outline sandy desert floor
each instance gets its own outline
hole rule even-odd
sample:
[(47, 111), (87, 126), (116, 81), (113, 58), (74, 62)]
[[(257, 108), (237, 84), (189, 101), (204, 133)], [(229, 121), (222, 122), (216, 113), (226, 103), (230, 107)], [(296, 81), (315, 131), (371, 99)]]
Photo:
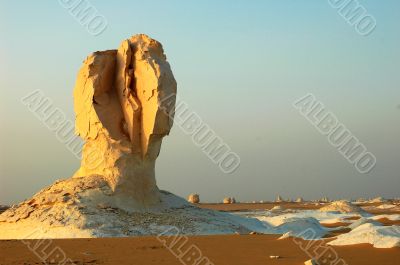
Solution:
[[(260, 264), (300, 265), (310, 257), (291, 239), (276, 240), (280, 236), (266, 235), (224, 235), (220, 236), (197, 236), (189, 237), (187, 244), (197, 246), (202, 252), (203, 256), (208, 258), (214, 264)], [(155, 237), (138, 237), (135, 238), (76, 239), (60, 240), (52, 240), (49, 249), (62, 248), (67, 255), (76, 265), (91, 264), (182, 264), (178, 258)], [(400, 256), (400, 248), (384, 249), (376, 249), (369, 245), (364, 244), (355, 246), (334, 247), (340, 257), (349, 265), (364, 265), (368, 264), (391, 265), (399, 264)], [(24, 265), (44, 264), (42, 260), (23, 243), (15, 240), (0, 241), (0, 265), (7, 265), (12, 264), (19, 265)], [(270, 259), (271, 255), (275, 256), (280, 255), (280, 259)], [(35, 244), (36, 240), (32, 240), (30, 244)]]
[[(263, 264), (300, 265), (310, 258), (307, 251), (302, 250), (301, 245), (307, 245), (304, 240), (289, 238), (278, 240), (279, 235), (256, 235), (223, 235), (201, 236), (188, 236), (186, 242), (180, 245), (181, 251), (176, 247), (170, 248), (156, 237), (109, 238), (89, 239), (32, 240), (24, 241), (16, 240), (6, 240), (0, 241), (0, 265), (12, 265), (57, 264), (64, 259), (62, 254), (55, 256), (61, 251), (72, 261), (64, 264), (172, 264), (193, 264), (193, 262), (182, 262), (175, 253), (181, 253), (193, 246), (199, 248), (203, 258), (208, 258), (211, 264)], [(321, 252), (321, 247), (335, 252), (346, 263), (337, 264), (360, 265), (376, 264), (383, 265), (392, 265), (399, 264), (400, 256), (400, 248), (381, 249), (375, 248), (368, 244), (363, 244), (348, 246), (329, 246), (322, 243), (332, 239), (327, 239), (316, 241), (319, 248), (319, 252), (314, 248), (309, 248), (309, 254), (315, 257), (316, 252), (320, 253), (320, 263), (325, 264), (331, 264), (328, 257), (328, 262), (323, 263), (327, 256)], [(199, 204), (200, 207), (225, 211), (260, 210), (270, 209), (279, 204), (273, 203), (257, 203), (251, 204), (240, 203), (236, 204)], [(317, 209), (321, 206), (310, 203), (279, 203), (286, 208), (299, 209)], [(327, 224), (331, 227), (339, 226), (344, 224)], [(281, 256), (277, 259), (271, 259), (270, 256)], [(373, 214), (383, 214), (387, 211), (381, 211)], [(169, 238), (163, 238), (168, 242)]]

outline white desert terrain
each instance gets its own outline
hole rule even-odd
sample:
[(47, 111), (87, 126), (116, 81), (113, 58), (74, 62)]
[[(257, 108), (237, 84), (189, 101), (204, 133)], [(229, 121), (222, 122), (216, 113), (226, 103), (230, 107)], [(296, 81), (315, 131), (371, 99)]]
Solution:
[[(279, 195), (274, 203), (238, 203), (234, 197), (224, 197), (223, 203), (213, 204), (201, 203), (199, 194), (191, 194), (188, 201), (158, 187), (155, 176), (155, 164), (160, 151), (163, 137), (169, 134), (173, 124), (177, 85), (161, 43), (142, 33), (123, 41), (118, 49), (94, 52), (86, 58), (78, 74), (74, 92), (74, 107), (76, 118), (76, 133), (85, 141), (80, 167), (71, 178), (60, 180), (40, 191), (32, 197), (8, 209), (0, 206), (0, 264), (34, 264), (38, 262), (32, 254), (18, 255), (27, 252), (16, 242), (29, 240), (60, 239), (52, 242), (62, 246), (75, 264), (129, 264), (128, 260), (104, 254), (104, 246), (110, 244), (120, 245), (126, 251), (124, 244), (131, 245), (143, 264), (176, 264), (177, 260), (171, 260), (165, 246), (154, 236), (177, 236), (175, 232), (187, 236), (196, 244), (201, 245), (207, 255), (222, 264), (231, 264), (247, 256), (246, 264), (300, 264), (310, 259), (305, 251), (299, 250), (299, 245), (321, 242), (337, 254), (336, 262), (352, 264), (396, 264), (400, 258), (400, 205), (398, 200), (377, 199), (353, 202), (344, 200), (330, 202), (326, 196), (316, 202), (310, 202), (301, 198), (288, 202)], [(93, 243), (79, 251), (76, 246), (85, 246), (85, 242)], [(351, 247), (354, 253), (340, 248), (344, 246)], [(359, 257), (367, 248), (370, 254)], [(377, 263), (370, 263), (372, 253)], [(249, 251), (240, 251), (244, 244)], [(322, 264), (322, 255), (317, 261)], [(308, 262), (316, 264), (317, 260)]]

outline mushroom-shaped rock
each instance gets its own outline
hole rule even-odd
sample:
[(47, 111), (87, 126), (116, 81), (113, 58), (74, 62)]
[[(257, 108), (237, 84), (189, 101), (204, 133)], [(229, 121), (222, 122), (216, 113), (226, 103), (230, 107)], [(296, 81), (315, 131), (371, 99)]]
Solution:
[(169, 134), (171, 128), (176, 96), (176, 82), (166, 58), (161, 43), (143, 34), (138, 34), (122, 42), (118, 50), (99, 51), (92, 54), (85, 60), (79, 72), (74, 91), (74, 107), (76, 115), (76, 132), (85, 142), (82, 153), (81, 167), (76, 173), (74, 177), (84, 177), (94, 175), (102, 176), (111, 187), (114, 193), (121, 193), (133, 198), (137, 203), (147, 205), (157, 203), (159, 199), (159, 191), (156, 185), (155, 176), (155, 162), (160, 152), (162, 138)]

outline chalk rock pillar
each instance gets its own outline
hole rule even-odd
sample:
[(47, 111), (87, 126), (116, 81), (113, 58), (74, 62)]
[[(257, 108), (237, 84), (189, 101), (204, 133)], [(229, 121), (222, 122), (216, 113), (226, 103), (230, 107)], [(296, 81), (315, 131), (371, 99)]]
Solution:
[(81, 167), (73, 177), (81, 177), (97, 175), (104, 177), (117, 195), (123, 194), (131, 197), (139, 203), (147, 205), (157, 203), (159, 199), (159, 191), (156, 184), (155, 175), (155, 162), (160, 152), (162, 138), (169, 134), (173, 121), (177, 85), (161, 44), (157, 41), (143, 34), (138, 34), (122, 42), (118, 50), (99, 51), (92, 54), (86, 58), (79, 72), (74, 92), (74, 108), (76, 116), (76, 133), (85, 141), (82, 152)]

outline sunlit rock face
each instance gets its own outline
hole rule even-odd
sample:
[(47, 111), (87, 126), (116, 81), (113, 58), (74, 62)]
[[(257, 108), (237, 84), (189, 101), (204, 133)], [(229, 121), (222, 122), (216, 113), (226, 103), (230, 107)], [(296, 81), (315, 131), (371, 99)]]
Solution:
[(74, 177), (81, 177), (95, 175), (100, 175), (105, 179), (116, 194), (123, 194), (132, 197), (140, 203), (147, 204), (152, 204), (159, 201), (159, 193), (155, 179), (155, 162), (160, 152), (162, 138), (169, 133), (172, 126), (172, 119), (175, 103), (175, 97), (177, 85), (161, 44), (157, 41), (141, 33), (122, 42), (118, 50), (96, 52), (88, 56), (79, 72), (74, 92), (74, 108), (76, 115), (76, 133), (86, 141), (83, 149), (81, 166)]

